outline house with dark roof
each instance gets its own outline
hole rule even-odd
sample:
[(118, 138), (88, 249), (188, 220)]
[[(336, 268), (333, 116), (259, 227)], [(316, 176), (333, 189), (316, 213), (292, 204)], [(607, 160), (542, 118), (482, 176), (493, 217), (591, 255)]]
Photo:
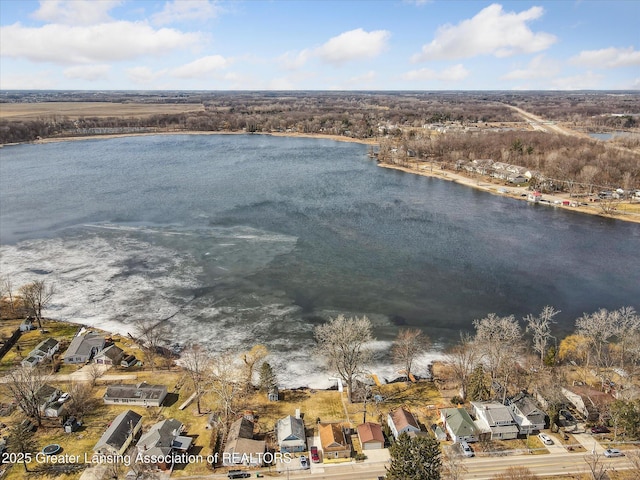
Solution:
[(112, 385), (108, 387), (103, 397), (104, 404), (125, 405), (156, 406), (160, 406), (164, 400), (167, 394), (167, 387), (163, 385), (151, 385), (144, 382), (137, 384), (128, 384)]
[(69, 364), (78, 364), (88, 362), (93, 356), (104, 348), (105, 342), (105, 338), (101, 335), (95, 332), (81, 330), (72, 340), (68, 348), (64, 354), (64, 363)]
[(21, 363), (22, 366), (33, 367), (44, 360), (52, 358), (59, 348), (59, 342), (52, 338), (47, 338), (39, 343)]
[(469, 414), (464, 408), (448, 408), (440, 410), (440, 415), (445, 429), (454, 443), (457, 443), (461, 441), (474, 442), (478, 441), (479, 435), (479, 430)]
[(511, 411), (508, 407), (497, 402), (471, 402), (477, 420), (476, 424), (481, 426), (482, 431), (490, 431), (490, 440), (505, 440), (517, 438), (519, 431), (517, 424), (512, 415)]
[(380, 449), (384, 448), (384, 437), (381, 425), (376, 423), (367, 422), (358, 426), (357, 429), (358, 436), (363, 450)]
[(191, 446), (193, 438), (181, 435), (184, 429), (184, 425), (180, 421), (173, 419), (167, 419), (152, 425), (148, 432), (142, 434), (137, 443), (137, 447), (138, 453), (148, 458), (163, 459), (155, 465), (162, 470), (168, 470), (172, 466), (171, 462), (164, 461), (170, 457), (172, 453), (179, 453), (188, 451)]
[(514, 419), (517, 423), (520, 435), (526, 435), (535, 433), (545, 428), (546, 424), (546, 415), (544, 411), (540, 409), (533, 397), (525, 392), (522, 392), (509, 400), (509, 406)]
[(574, 386), (572, 387), (562, 387), (561, 392), (573, 406), (579, 414), (583, 416), (588, 422), (595, 422), (599, 420), (601, 412), (606, 411), (607, 406), (614, 400), (613, 396), (607, 393), (596, 390), (586, 386)]
[(98, 364), (111, 365), (119, 365), (124, 356), (124, 351), (114, 344), (113, 344), (98, 352), (94, 357), (94, 362)]
[(242, 465), (247, 466), (258, 467), (262, 465), (263, 461), (263, 456), (266, 450), (266, 442), (263, 440), (256, 440), (253, 438), (254, 422), (244, 416), (236, 421), (230, 426), (223, 455), (223, 466), (238, 466)]
[(415, 418), (412, 413), (402, 407), (401, 407), (389, 413), (387, 419), (387, 423), (390, 428), (395, 439), (397, 440), (402, 433), (419, 433), (421, 430)]
[(120, 365), (121, 367), (125, 367), (126, 368), (131, 367), (137, 364), (138, 363), (138, 359), (133, 355), (127, 355), (121, 360)]
[(291, 453), (298, 452), (302, 452), (306, 450), (306, 437), (303, 419), (289, 415), (278, 420), (276, 426), (277, 441), (281, 452), (286, 452)]
[(348, 444), (341, 424), (335, 423), (320, 423), (318, 425), (320, 438), (324, 459), (351, 458), (351, 446)]
[(131, 410), (127, 410), (116, 417), (94, 447), (94, 451), (101, 454), (122, 455), (132, 443), (140, 430), (142, 426), (142, 416), (136, 413)]
[(45, 384), (38, 389), (35, 395), (38, 403), (40, 414), (46, 417), (58, 417), (63, 408), (63, 404), (57, 401), (62, 393), (58, 388)]

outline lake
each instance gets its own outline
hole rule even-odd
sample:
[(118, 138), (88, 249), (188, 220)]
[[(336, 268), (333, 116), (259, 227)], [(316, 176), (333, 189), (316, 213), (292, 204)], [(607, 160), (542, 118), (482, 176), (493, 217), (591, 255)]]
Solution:
[(481, 192), (446, 181), (380, 168), (367, 157), (366, 146), (320, 139), (287, 138), (258, 135), (159, 135), (5, 147), (0, 150), (0, 268), (17, 286), (41, 277), (55, 283), (57, 292), (48, 316), (126, 333), (134, 331), (136, 322), (168, 318), (174, 342), (199, 341), (212, 350), (240, 349), (264, 342), (271, 350), (283, 384), (315, 385), (325, 380), (311, 378), (320, 366), (309, 357), (314, 326), (337, 314), (369, 316), (374, 323), (378, 356), (377, 373), (393, 376), (385, 352), (400, 327), (419, 327), (433, 339), (437, 350), (457, 340), (460, 331), (471, 331), (473, 320), (494, 312), (522, 317), (549, 304), (561, 310), (555, 334), (570, 332), (577, 316), (601, 308), (640, 307), (640, 225), (555, 209)]

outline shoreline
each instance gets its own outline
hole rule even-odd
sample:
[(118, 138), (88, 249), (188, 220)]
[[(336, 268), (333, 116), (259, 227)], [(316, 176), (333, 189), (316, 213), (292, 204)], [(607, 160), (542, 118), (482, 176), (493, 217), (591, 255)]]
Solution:
[[(489, 193), (526, 202), (526, 198), (521, 196), (523, 193), (528, 192), (528, 187), (523, 187), (512, 185), (500, 185), (486, 181), (487, 179), (471, 178), (449, 170), (443, 170), (439, 168), (433, 169), (422, 169), (406, 167), (385, 163), (378, 162), (379, 167), (431, 178), (435, 178), (455, 183)], [(563, 195), (555, 195), (545, 194), (542, 198), (550, 202), (539, 204), (548, 207), (559, 208), (573, 212), (595, 216), (608, 219), (617, 220), (633, 223), (640, 223), (640, 213), (619, 213), (612, 215), (607, 215), (600, 211), (597, 204), (573, 207), (562, 204), (562, 201), (570, 200), (569, 194)], [(501, 189), (507, 192), (500, 192)]]
[[(130, 133), (47, 138), (41, 139), (30, 142), (0, 145), (0, 147), (29, 144), (44, 144), (73, 141), (121, 138), (136, 136), (176, 135), (262, 135), (279, 137), (321, 139), (366, 145), (379, 145), (379, 139), (363, 139), (347, 137), (336, 135), (284, 132), (254, 132), (232, 131), (167, 131), (165, 132)], [(415, 162), (415, 168), (380, 162), (376, 160), (377, 166), (412, 174), (449, 181), (482, 191), (519, 200), (528, 201), (522, 194), (528, 191), (526, 187), (521, 187), (513, 185), (500, 185), (484, 180), (470, 177), (448, 170), (430, 167), (420, 169)], [(572, 199), (567, 195), (547, 195), (542, 196), (550, 202), (541, 205), (567, 210), (572, 212), (632, 223), (640, 223), (640, 212), (627, 212), (608, 215), (599, 210), (597, 204), (589, 205), (580, 205), (575, 207), (565, 205), (561, 202)]]

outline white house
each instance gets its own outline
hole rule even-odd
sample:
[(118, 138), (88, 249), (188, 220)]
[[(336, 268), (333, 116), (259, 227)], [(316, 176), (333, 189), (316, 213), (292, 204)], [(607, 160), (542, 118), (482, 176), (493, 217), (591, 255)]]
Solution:
[(116, 417), (94, 447), (94, 451), (101, 454), (122, 455), (131, 444), (142, 427), (142, 416), (136, 413), (131, 410), (127, 410)]
[(278, 443), (281, 451), (290, 453), (297, 452), (302, 452), (306, 450), (306, 440), (304, 424), (302, 419), (289, 415), (277, 421), (276, 430)]
[(509, 408), (497, 402), (471, 402), (475, 414), (479, 424), (483, 427), (482, 430), (491, 432), (491, 440), (499, 439), (504, 440), (517, 438), (519, 431), (518, 426), (511, 413)]
[(420, 432), (420, 428), (413, 414), (404, 408), (401, 407), (389, 413), (387, 419), (387, 423), (391, 430), (396, 440), (397, 440), (401, 433), (408, 433), (412, 432), (416, 433)]
[(51, 359), (55, 353), (59, 350), (59, 342), (52, 338), (47, 338), (38, 344), (20, 364), (23, 366), (33, 367), (46, 359)]
[(94, 332), (81, 330), (72, 340), (64, 355), (64, 363), (69, 364), (87, 363), (93, 356), (104, 348), (105, 342), (105, 338), (97, 333)]
[(461, 441), (472, 442), (477, 442), (479, 437), (479, 431), (466, 409), (462, 408), (448, 408), (440, 410), (441, 415), (441, 419), (446, 430), (454, 443), (457, 443)]
[(518, 426), (520, 435), (528, 435), (539, 431), (545, 428), (546, 422), (546, 413), (540, 409), (534, 399), (529, 395), (525, 393), (521, 393), (510, 400), (509, 405), (512, 415)]

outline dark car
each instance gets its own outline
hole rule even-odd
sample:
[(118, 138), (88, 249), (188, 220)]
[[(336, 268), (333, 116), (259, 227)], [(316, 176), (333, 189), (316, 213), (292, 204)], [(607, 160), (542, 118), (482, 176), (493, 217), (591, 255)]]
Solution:
[(595, 426), (591, 428), (591, 432), (592, 434), (609, 433), (610, 431), (607, 427), (600, 425), (602, 426)]
[(250, 473), (244, 471), (238, 470), (233, 470), (228, 472), (228, 477), (229, 479), (250, 478)]
[(311, 446), (310, 449), (310, 453), (311, 459), (313, 463), (319, 463), (320, 460), (318, 452), (318, 448), (315, 446)]

